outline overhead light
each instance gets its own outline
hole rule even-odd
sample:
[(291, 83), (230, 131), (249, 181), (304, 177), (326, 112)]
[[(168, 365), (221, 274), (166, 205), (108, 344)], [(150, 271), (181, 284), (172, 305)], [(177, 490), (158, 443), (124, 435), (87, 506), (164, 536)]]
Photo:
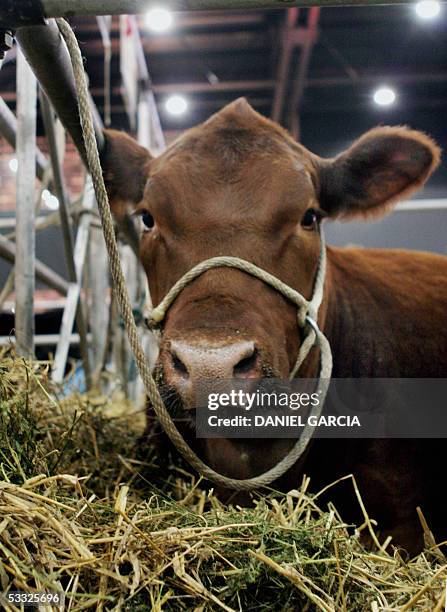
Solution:
[(59, 207), (59, 201), (57, 197), (53, 195), (52, 195), (50, 191), (46, 189), (44, 189), (42, 193), (42, 199), (44, 200), (46, 208), (50, 209), (51, 210), (57, 210)]
[(441, 6), (439, 1), (435, 0), (422, 0), (417, 2), (415, 6), (415, 10), (418, 17), (422, 19), (429, 20), (434, 18), (438, 16), (441, 10)]
[(165, 107), (168, 113), (172, 115), (178, 116), (182, 115), (186, 112), (188, 107), (188, 103), (186, 99), (182, 96), (178, 95), (174, 95), (169, 97), (166, 102)]
[(12, 172), (16, 173), (18, 169), (18, 161), (16, 158), (12, 158), (9, 162), (9, 167)]
[(377, 105), (382, 106), (390, 106), (395, 102), (396, 98), (396, 94), (391, 88), (387, 87), (380, 87), (375, 91), (374, 96), (374, 101)]
[(173, 19), (171, 12), (165, 9), (161, 8), (154, 8), (146, 13), (145, 21), (148, 28), (155, 32), (163, 32), (167, 30), (171, 27)]

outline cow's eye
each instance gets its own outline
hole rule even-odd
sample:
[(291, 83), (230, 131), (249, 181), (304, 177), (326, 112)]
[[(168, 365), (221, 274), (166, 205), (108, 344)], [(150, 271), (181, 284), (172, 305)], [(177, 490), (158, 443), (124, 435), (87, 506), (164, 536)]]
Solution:
[(305, 229), (314, 229), (318, 224), (320, 217), (319, 213), (316, 209), (310, 208), (304, 214), (301, 221), (301, 226)]
[(143, 222), (143, 224), (147, 227), (145, 228), (151, 229), (153, 228), (155, 223), (154, 219), (150, 213), (146, 211), (145, 211), (141, 214), (141, 218)]

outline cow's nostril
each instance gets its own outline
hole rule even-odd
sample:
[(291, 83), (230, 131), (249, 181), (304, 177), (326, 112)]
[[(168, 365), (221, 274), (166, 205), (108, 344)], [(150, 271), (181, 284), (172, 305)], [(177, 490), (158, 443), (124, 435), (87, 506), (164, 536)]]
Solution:
[(183, 377), (185, 378), (189, 377), (189, 373), (187, 368), (186, 366), (180, 358), (174, 353), (173, 355), (172, 353), (172, 363), (175, 371)]
[(256, 369), (257, 364), (258, 360), (258, 352), (256, 348), (253, 348), (252, 354), (245, 357), (238, 362), (234, 367), (233, 371), (235, 378), (243, 377), (252, 372)]

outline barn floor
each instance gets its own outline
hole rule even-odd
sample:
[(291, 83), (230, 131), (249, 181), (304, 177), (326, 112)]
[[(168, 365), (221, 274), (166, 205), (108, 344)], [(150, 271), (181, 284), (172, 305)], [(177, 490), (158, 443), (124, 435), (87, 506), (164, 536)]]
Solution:
[(182, 468), (158, 464), (154, 451), (142, 456), (136, 444), (143, 431), (143, 415), (118, 397), (74, 396), (66, 398), (48, 382), (48, 364), (26, 363), (5, 352), (0, 358), (0, 591), (64, 590), (66, 610), (244, 610), (321, 610), (328, 611), (444, 610), (447, 559), (435, 545), (410, 561), (389, 545), (385, 551), (376, 544), (367, 552), (359, 542), (359, 530), (370, 530), (374, 541), (373, 526), (367, 514), (361, 529), (347, 528), (334, 507), (325, 512), (306, 493), (308, 482), (286, 495), (274, 494), (248, 509), (225, 507)]

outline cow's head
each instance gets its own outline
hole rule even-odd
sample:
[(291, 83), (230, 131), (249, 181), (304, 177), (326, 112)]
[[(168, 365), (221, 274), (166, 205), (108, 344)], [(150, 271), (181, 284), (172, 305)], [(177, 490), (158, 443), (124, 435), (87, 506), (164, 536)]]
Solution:
[[(147, 273), (153, 302), (157, 304), (180, 277), (201, 261), (215, 256), (230, 255), (245, 259), (268, 271), (307, 297), (311, 297), (320, 248), (318, 226), (323, 216), (332, 218), (379, 215), (387, 211), (393, 203), (421, 187), (439, 162), (439, 150), (429, 137), (403, 127), (379, 127), (365, 134), (345, 152), (333, 159), (321, 159), (295, 142), (282, 128), (256, 113), (243, 98), (228, 106), (201, 125), (185, 133), (158, 158), (151, 158), (148, 152), (123, 133), (106, 131), (107, 147), (104, 162), (106, 182), (113, 210), (118, 213), (123, 205), (133, 205), (146, 227), (141, 238), (141, 259)], [(177, 403), (187, 410), (199, 382), (208, 378), (287, 377), (296, 360), (300, 342), (296, 308), (281, 295), (255, 278), (237, 270), (220, 268), (208, 271), (185, 288), (167, 313), (157, 369), (160, 379)], [(215, 440), (208, 450), (208, 460), (218, 469), (233, 476), (245, 477), (269, 467), (284, 452), (279, 446), (265, 458), (229, 459), (230, 445), (222, 452)], [(316, 375), (317, 355), (311, 353), (299, 375)], [(320, 312), (320, 325), (323, 329), (327, 296)]]

